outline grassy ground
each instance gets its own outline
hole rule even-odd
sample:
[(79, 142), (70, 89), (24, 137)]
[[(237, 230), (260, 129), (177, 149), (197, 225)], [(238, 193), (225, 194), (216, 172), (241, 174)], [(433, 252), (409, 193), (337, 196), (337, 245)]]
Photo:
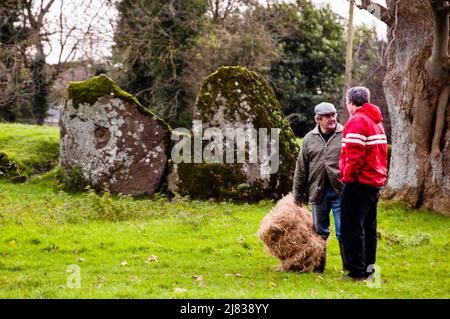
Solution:
[[(279, 262), (268, 255), (256, 234), (261, 220), (274, 204), (268, 200), (254, 205), (197, 201), (176, 197), (171, 201), (161, 196), (155, 196), (151, 199), (134, 200), (127, 197), (113, 197), (108, 194), (98, 195), (91, 191), (81, 194), (72, 194), (61, 191), (55, 183), (54, 171), (21, 184), (13, 184), (5, 179), (0, 180), (0, 298), (450, 298), (449, 256), (450, 240), (449, 235), (450, 219), (424, 210), (410, 210), (398, 203), (380, 202), (378, 230), (380, 234), (377, 264), (381, 275), (379, 288), (369, 288), (365, 282), (342, 282), (337, 279), (342, 276), (338, 245), (333, 233), (329, 241), (329, 256), (325, 275), (278, 272), (275, 267)], [(70, 288), (76, 285), (77, 272), (80, 279), (80, 288)]]
[(13, 159), (19, 167), (19, 174), (26, 176), (39, 172), (44, 171), (57, 164), (59, 153), (59, 131), (56, 127), (35, 126), (16, 124), (0, 124), (0, 152), (7, 154), (9, 158)]

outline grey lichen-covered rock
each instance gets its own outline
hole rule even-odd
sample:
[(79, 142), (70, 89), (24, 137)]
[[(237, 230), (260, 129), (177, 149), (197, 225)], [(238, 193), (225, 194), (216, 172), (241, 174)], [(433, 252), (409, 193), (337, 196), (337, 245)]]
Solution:
[(61, 167), (65, 170), (80, 170), (87, 183), (100, 190), (107, 190), (113, 193), (118, 193), (135, 195), (151, 194), (157, 190), (164, 177), (168, 156), (169, 149), (170, 128), (166, 123), (140, 104), (133, 96), (121, 90), (111, 79), (104, 75), (100, 75), (83, 82), (73, 82), (69, 84), (65, 105), (61, 115), (60, 124), (61, 129), (60, 152)]
[[(275, 173), (267, 174), (261, 174), (263, 165), (259, 156), (257, 163), (249, 161), (248, 143), (246, 149), (245, 163), (236, 160), (232, 163), (227, 162), (224, 155), (224, 162), (214, 163), (209, 162), (170, 164), (171, 182), (168, 189), (176, 190), (180, 193), (189, 195), (194, 198), (215, 198), (220, 200), (227, 199), (252, 202), (267, 198), (280, 198), (291, 191), (296, 160), (299, 150), (298, 146), (295, 142), (295, 136), (286, 119), (271, 87), (261, 75), (241, 67), (221, 67), (203, 81), (195, 106), (194, 122), (201, 122), (203, 134), (206, 129), (214, 127), (221, 129), (223, 133), (226, 128), (245, 130), (267, 128), (269, 133), (272, 128), (279, 128), (279, 167)], [(203, 149), (208, 142), (203, 141)], [(259, 141), (253, 137), (255, 144)], [(251, 140), (249, 136), (247, 143)]]

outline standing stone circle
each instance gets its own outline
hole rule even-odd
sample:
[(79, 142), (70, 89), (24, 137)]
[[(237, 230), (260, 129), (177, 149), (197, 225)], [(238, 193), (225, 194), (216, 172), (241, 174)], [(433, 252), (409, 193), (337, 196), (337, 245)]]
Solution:
[(68, 87), (65, 103), (60, 120), (60, 164), (65, 171), (79, 169), (87, 183), (96, 189), (136, 196), (146, 194), (152, 194), (157, 190), (164, 178), (169, 152), (170, 127), (161, 119), (139, 103), (132, 95), (120, 89), (115, 82), (105, 75), (100, 75), (82, 82), (71, 82)]

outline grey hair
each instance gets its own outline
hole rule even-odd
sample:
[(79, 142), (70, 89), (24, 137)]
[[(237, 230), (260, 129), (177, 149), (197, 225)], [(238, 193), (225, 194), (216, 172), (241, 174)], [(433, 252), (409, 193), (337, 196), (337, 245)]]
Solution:
[(348, 90), (346, 95), (347, 103), (352, 103), (358, 107), (370, 102), (370, 93), (369, 89), (363, 86), (355, 86), (357, 87), (353, 87)]

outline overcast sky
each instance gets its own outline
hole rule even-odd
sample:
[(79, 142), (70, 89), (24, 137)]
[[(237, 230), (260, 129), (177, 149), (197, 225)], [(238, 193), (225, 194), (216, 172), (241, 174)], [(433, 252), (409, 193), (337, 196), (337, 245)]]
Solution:
[[(375, 27), (380, 38), (386, 39), (386, 35), (387, 31), (386, 24), (382, 22), (366, 11), (365, 10), (361, 10), (356, 7), (354, 9), (354, 25), (366, 24)], [(318, 5), (330, 4), (332, 10), (344, 17), (348, 18), (349, 5), (349, 1), (345, 0), (312, 0), (312, 2)], [(378, 3), (386, 7), (386, 0), (375, 0), (374, 3)], [(357, 0), (356, 2), (358, 3), (362, 2)]]
[[(65, 12), (72, 12), (68, 17), (68, 25), (82, 25), (91, 22), (96, 30), (90, 30), (95, 33), (102, 32), (93, 42), (80, 44), (78, 48), (87, 47), (94, 48), (94, 55), (98, 58), (109, 56), (113, 38), (113, 29), (109, 20), (113, 20), (115, 15), (105, 7), (98, 5), (104, 1), (90, 0), (90, 12), (100, 13), (99, 18), (94, 21), (89, 18), (89, 13), (82, 10), (77, 4), (83, 3), (87, 0), (75, 0), (71, 1), (64, 1), (63, 7)], [(376, 28), (377, 33), (380, 38), (386, 39), (386, 25), (374, 17), (365, 10), (361, 10), (355, 7), (354, 12), (354, 24), (359, 25), (363, 23)], [(330, 3), (332, 10), (344, 17), (348, 19), (349, 2), (346, 0), (310, 0), (319, 7)], [(51, 42), (55, 45), (53, 49), (46, 62), (55, 63), (58, 61), (58, 38)], [(53, 4), (50, 20), (57, 21), (60, 4), (62, 0), (58, 0)], [(385, 0), (376, 0), (372, 2), (386, 5)], [(75, 40), (73, 38), (69, 40), (68, 45)], [(359, 3), (362, 1), (358, 0), (355, 2)], [(45, 4), (48, 1), (44, 0)], [(294, 1), (292, 0), (284, 0), (287, 1)], [(78, 54), (77, 58), (81, 57)], [(265, 0), (259, 0), (262, 2)]]

